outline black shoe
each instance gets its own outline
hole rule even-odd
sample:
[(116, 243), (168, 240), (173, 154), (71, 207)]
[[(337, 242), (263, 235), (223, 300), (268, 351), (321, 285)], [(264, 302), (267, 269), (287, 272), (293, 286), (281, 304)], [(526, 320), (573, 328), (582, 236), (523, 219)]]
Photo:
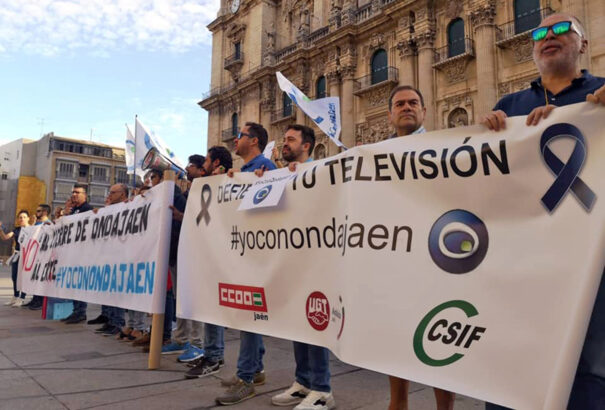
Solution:
[(43, 306), (42, 303), (37, 303), (35, 304), (33, 303), (28, 306), (28, 309), (36, 311), (37, 310), (41, 310)]
[(221, 366), (220, 362), (222, 361), (224, 364), (224, 360), (220, 360), (219, 362), (214, 362), (204, 357), (198, 362), (198, 364), (189, 370), (185, 374), (185, 379), (192, 379), (205, 377), (215, 373), (219, 372)]
[(87, 323), (88, 325), (103, 324), (104, 324), (108, 322), (108, 318), (102, 314), (100, 315), (94, 319), (89, 320)]
[(95, 330), (95, 333), (103, 333), (107, 330), (111, 328), (113, 328), (113, 326), (108, 323), (105, 323), (104, 325), (99, 328)]
[(63, 323), (68, 324), (75, 324), (80, 323), (86, 321), (86, 315), (80, 316), (73, 314), (69, 316), (71, 317), (66, 318), (68, 319)]
[(60, 319), (61, 322), (65, 322), (73, 317), (74, 317), (74, 313), (71, 313), (70, 315), (64, 318)]

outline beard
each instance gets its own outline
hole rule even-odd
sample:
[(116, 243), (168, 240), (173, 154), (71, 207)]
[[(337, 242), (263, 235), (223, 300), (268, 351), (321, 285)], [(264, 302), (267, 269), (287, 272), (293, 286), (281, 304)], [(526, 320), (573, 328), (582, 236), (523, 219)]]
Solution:
[(295, 161), (300, 155), (302, 153), (302, 149), (297, 152), (296, 152), (290, 149), (286, 150), (282, 150), (282, 155), (283, 159), (289, 162)]

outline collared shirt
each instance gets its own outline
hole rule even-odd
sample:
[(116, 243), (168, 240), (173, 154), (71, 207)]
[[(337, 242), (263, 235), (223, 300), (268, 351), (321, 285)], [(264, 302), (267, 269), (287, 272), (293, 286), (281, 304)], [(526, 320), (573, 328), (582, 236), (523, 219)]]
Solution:
[(586, 101), (586, 95), (594, 92), (605, 84), (605, 78), (592, 76), (587, 70), (582, 70), (582, 76), (577, 78), (573, 79), (571, 85), (567, 87), (555, 95), (546, 90), (546, 95), (540, 77), (531, 82), (530, 88), (506, 96), (499, 100), (493, 111), (500, 110), (504, 111), (509, 116), (515, 116), (528, 115), (533, 109), (546, 105), (546, 98), (548, 98), (548, 103), (557, 106), (562, 106)]
[[(407, 135), (411, 135), (418, 134), (426, 133), (426, 130), (424, 126), (422, 124), (420, 127), (410, 134)], [(389, 138), (390, 139), (400, 137), (397, 133), (393, 133)]]
[(79, 206), (75, 207), (73, 207), (71, 211), (71, 215), (74, 215), (80, 213), (86, 212), (94, 209), (93, 208), (88, 202), (87, 202), (85, 202)]
[(273, 170), (277, 168), (274, 163), (268, 159), (261, 153), (247, 163), (242, 166), (241, 172), (252, 172), (257, 169), (260, 169), (263, 165), (268, 170)]

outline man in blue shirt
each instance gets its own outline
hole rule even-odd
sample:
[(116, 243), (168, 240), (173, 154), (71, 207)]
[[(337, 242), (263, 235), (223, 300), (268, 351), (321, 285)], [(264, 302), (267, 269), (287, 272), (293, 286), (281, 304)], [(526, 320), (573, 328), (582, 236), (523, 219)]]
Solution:
[[(605, 106), (605, 78), (595, 77), (580, 68), (580, 55), (586, 52), (588, 42), (586, 38), (584, 29), (576, 17), (568, 14), (554, 14), (544, 19), (538, 28), (547, 28), (545, 37), (536, 36), (532, 33), (534, 40), (533, 57), (541, 77), (532, 82), (530, 88), (504, 97), (496, 104), (494, 110), (483, 118), (480, 122), (495, 131), (505, 128), (505, 120), (507, 116), (528, 115), (526, 125), (537, 125), (542, 118), (546, 118), (552, 110), (559, 106), (587, 101)], [(580, 410), (603, 409), (605, 398), (605, 274), (601, 281), (573, 386), (568, 405), (568, 410)], [(569, 21), (568, 30), (555, 35), (554, 24)], [(486, 402), (486, 409), (494, 410), (503, 408)]]
[[(265, 378), (262, 360), (265, 350), (261, 335), (244, 331), (240, 331), (240, 348), (237, 366), (237, 374), (231, 378), (223, 380), (221, 384), (229, 388), (224, 394), (216, 398), (217, 403), (224, 405), (235, 404), (255, 396), (254, 386), (265, 384)], [(258, 169), (263, 170), (272, 170), (277, 167), (268, 159), (264, 157), (262, 153), (268, 143), (268, 133), (262, 125), (247, 121), (237, 137), (235, 153), (245, 161), (240, 172), (253, 172)], [(231, 178), (237, 170), (231, 169), (227, 172)]]

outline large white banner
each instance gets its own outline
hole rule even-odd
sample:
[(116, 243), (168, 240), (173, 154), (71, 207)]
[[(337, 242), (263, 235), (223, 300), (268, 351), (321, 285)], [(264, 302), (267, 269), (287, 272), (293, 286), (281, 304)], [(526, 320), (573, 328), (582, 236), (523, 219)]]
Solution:
[[(495, 133), (478, 126), (452, 129), (394, 139), (355, 148), (326, 159), (298, 166), (298, 176), (288, 182), (278, 207), (237, 211), (241, 199), (258, 179), (251, 173), (195, 179), (183, 222), (179, 252), (177, 316), (329, 347), (344, 362), (519, 409), (564, 409), (605, 261), (605, 109), (582, 104), (557, 109), (536, 127), (525, 127), (525, 118), (508, 118), (506, 131)], [(268, 197), (266, 188), (254, 197), (257, 203)]]
[(169, 245), (172, 214), (169, 208), (173, 200), (174, 182), (168, 180), (146, 192), (144, 197), (139, 195), (130, 202), (116, 204), (100, 209), (95, 214), (91, 211), (62, 218), (53, 224), (35, 226), (23, 229), (19, 239), (21, 243), (20, 274), (21, 289), (30, 294), (79, 300), (153, 313), (163, 313), (166, 293)]

